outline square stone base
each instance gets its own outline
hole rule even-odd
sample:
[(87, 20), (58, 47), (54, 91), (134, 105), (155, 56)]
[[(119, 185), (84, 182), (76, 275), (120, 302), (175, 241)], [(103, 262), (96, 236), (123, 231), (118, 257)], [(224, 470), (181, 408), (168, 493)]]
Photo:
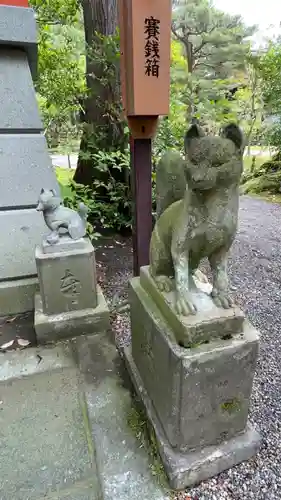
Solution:
[[(150, 274), (149, 266), (141, 267), (139, 282), (142, 288), (151, 298), (171, 328), (178, 344), (184, 347), (190, 347), (195, 344), (207, 342), (218, 339), (230, 337), (241, 332), (243, 328), (244, 318), (243, 312), (237, 307), (227, 309), (217, 308), (209, 294), (204, 292), (194, 284), (194, 288), (190, 290), (191, 297), (197, 308), (197, 314), (188, 316), (187, 317), (178, 315), (175, 310), (175, 303), (176, 297), (175, 290), (168, 292), (160, 292), (154, 280)], [(134, 286), (132, 280), (132, 287)]]
[(84, 238), (76, 241), (67, 236), (61, 236), (59, 242), (53, 245), (48, 244), (45, 240), (41, 246), (36, 247), (35, 256), (41, 295), (43, 311), (47, 316), (89, 309), (96, 307), (97, 303), (95, 258), (93, 246), (89, 238)]
[[(259, 349), (259, 338), (258, 333), (249, 322), (245, 321), (239, 334), (224, 340), (216, 338), (206, 344), (195, 345), (190, 348), (184, 348), (178, 345), (174, 332), (151, 295), (143, 287), (140, 278), (133, 278), (130, 283), (130, 308), (132, 339), (132, 355), (146, 390), (170, 445), (179, 452), (183, 453), (219, 444), (238, 435), (246, 429), (253, 381)], [(219, 328), (223, 332), (223, 319)], [(226, 330), (229, 320), (225, 319)], [(208, 323), (207, 313), (204, 321)]]
[(155, 433), (158, 448), (171, 488), (175, 490), (180, 490), (198, 484), (203, 481), (218, 474), (227, 469), (254, 456), (258, 450), (261, 440), (259, 433), (248, 424), (244, 432), (227, 441), (225, 441), (215, 446), (207, 446), (199, 450), (184, 453), (175, 451), (170, 445), (164, 433), (161, 425), (158, 419), (152, 403), (144, 387), (142, 380), (132, 356), (130, 348), (124, 348), (124, 354), (126, 365), (131, 377), (133, 384)]
[(68, 338), (79, 336), (79, 335), (96, 334), (108, 331), (110, 327), (109, 318), (109, 310), (101, 289), (98, 285), (97, 288), (97, 297), (98, 303), (97, 307), (51, 315), (47, 315), (43, 313), (42, 299), (38, 292), (35, 296), (35, 307), (34, 324), (37, 337), (38, 343), (45, 344)]

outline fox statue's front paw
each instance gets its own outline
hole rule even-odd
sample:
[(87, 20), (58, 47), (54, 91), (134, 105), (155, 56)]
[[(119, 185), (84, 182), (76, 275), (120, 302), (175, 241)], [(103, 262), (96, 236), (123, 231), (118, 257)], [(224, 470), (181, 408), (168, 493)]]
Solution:
[(233, 307), (234, 303), (233, 301), (226, 291), (220, 290), (216, 288), (213, 288), (211, 295), (213, 301), (217, 307), (227, 309)]
[(183, 295), (182, 293), (178, 292), (177, 293), (176, 302), (175, 307), (177, 314), (184, 316), (195, 315), (197, 311), (197, 309), (191, 298), (190, 294), (188, 292)]
[(159, 275), (154, 278), (157, 285), (157, 288), (162, 292), (166, 292), (166, 293), (170, 292), (173, 288), (173, 283), (172, 279), (167, 276), (163, 275)]
[(52, 245), (58, 243), (59, 239), (59, 234), (57, 232), (53, 232), (47, 236), (47, 239), (46, 237), (48, 243)]

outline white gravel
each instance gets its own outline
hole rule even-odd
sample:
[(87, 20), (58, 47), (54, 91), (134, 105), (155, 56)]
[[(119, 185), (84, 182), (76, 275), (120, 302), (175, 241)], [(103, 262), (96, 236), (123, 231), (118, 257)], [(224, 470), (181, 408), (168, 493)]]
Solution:
[[(281, 499), (281, 206), (248, 197), (242, 197), (240, 207), (240, 226), (236, 241), (232, 249), (229, 265), (232, 292), (236, 300), (254, 326), (258, 328), (261, 334), (261, 350), (254, 383), (250, 419), (262, 434), (263, 440), (260, 451), (256, 457), (217, 476), (184, 493), (177, 494), (174, 498), (178, 500), (249, 500), (273, 500)], [(108, 269), (101, 282), (110, 300), (125, 300), (128, 280), (131, 275), (131, 265), (132, 255), (129, 241), (122, 240), (117, 245), (113, 243), (111, 249), (103, 250), (106, 256), (104, 264)], [(113, 320), (117, 344), (130, 342), (129, 315), (117, 315)], [(101, 249), (97, 251), (98, 257), (102, 253)]]

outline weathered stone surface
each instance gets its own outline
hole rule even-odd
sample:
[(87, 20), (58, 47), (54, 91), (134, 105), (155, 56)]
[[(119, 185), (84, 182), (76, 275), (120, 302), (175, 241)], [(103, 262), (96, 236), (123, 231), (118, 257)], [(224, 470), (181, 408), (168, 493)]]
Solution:
[(43, 239), (41, 247), (43, 251), (44, 254), (52, 254), (60, 252), (70, 251), (72, 252), (78, 250), (85, 250), (85, 240), (82, 238), (78, 240), (74, 240), (72, 239), (67, 235), (62, 235), (56, 244), (51, 244), (45, 239)]
[[(14, 379), (20, 379), (24, 377), (53, 372), (54, 371), (61, 371), (65, 369), (75, 369), (76, 365), (73, 355), (72, 345), (69, 343), (59, 343), (54, 346), (43, 346), (26, 349), (22, 351), (15, 350), (6, 352), (2, 359), (0, 366), (0, 383)], [(38, 354), (41, 356), (39, 361)]]
[(213, 288), (211, 293), (214, 303), (221, 308), (231, 308), (232, 302), (228, 289), (227, 258), (237, 230), (240, 180), (243, 169), (243, 134), (237, 125), (231, 124), (224, 126), (219, 136), (206, 136), (201, 128), (194, 124), (187, 132), (185, 138), (185, 147), (186, 159), (182, 159), (179, 153), (172, 151), (165, 152), (157, 167), (156, 181), (157, 205), (157, 220), (152, 235), (150, 246), (150, 272), (161, 291), (171, 291), (174, 285), (176, 294), (175, 305), (178, 314), (187, 316), (197, 313), (197, 307), (190, 292), (193, 285), (192, 276), (203, 258), (208, 258), (213, 276)]
[(0, 366), (1, 420), (1, 444), (0, 453), (1, 471), (0, 482), (1, 500), (87, 500), (139, 500), (140, 496), (144, 500), (170, 500), (170, 492), (159, 484), (159, 478), (152, 474), (152, 465), (146, 450), (141, 446), (135, 431), (127, 424), (132, 411), (131, 395), (123, 379), (123, 366), (115, 346), (104, 334), (95, 336), (82, 337), (52, 346), (34, 348), (6, 353)]
[(0, 46), (0, 130), (4, 129), (8, 130), (19, 129), (25, 130), (32, 129), (37, 131), (42, 130), (43, 126), (39, 115), (35, 92), (26, 54), (21, 50), (5, 48)]
[(39, 284), (37, 278), (28, 278), (24, 279), (15, 280), (7, 281), (0, 281), (0, 316), (10, 315), (15, 314), (22, 313), (28, 311), (32, 311), (34, 308), (34, 297), (35, 293), (39, 290)]
[(98, 468), (103, 494), (103, 500), (169, 500), (171, 496), (167, 487), (160, 485), (159, 477), (153, 476), (151, 466), (147, 452), (140, 444), (133, 429), (128, 425), (132, 414), (132, 404), (130, 392), (126, 386), (123, 376), (123, 366), (115, 346), (103, 335), (98, 336), (82, 337), (75, 339), (79, 366), (84, 378), (83, 388), (88, 409), (89, 427), (95, 446)]
[(35, 256), (40, 288), (43, 310), (43, 314), (50, 315), (95, 308), (97, 304), (96, 277), (94, 249), (89, 239), (84, 239), (84, 244), (82, 249), (78, 249), (72, 250), (71, 243), (68, 250), (61, 251), (59, 246), (56, 253), (45, 253), (40, 245), (36, 247)]
[(175, 290), (168, 292), (161, 292), (157, 286), (149, 271), (149, 267), (142, 267), (140, 273), (140, 284), (149, 294), (171, 327), (179, 345), (186, 347), (215, 339), (233, 335), (242, 331), (244, 319), (244, 314), (237, 306), (230, 309), (222, 309), (217, 307), (209, 295), (198, 289), (193, 288), (190, 292), (193, 302), (197, 308), (197, 314), (188, 316), (178, 315), (175, 310), (176, 296)]
[(166, 322), (160, 311), (140, 285), (139, 278), (131, 280), (130, 302), (131, 306), (132, 348), (133, 358), (168, 440), (171, 446), (176, 450), (184, 452), (218, 444), (235, 436), (244, 431), (247, 423), (249, 404), (258, 351), (258, 335), (252, 326), (245, 322), (243, 332), (229, 340), (219, 340), (190, 349), (178, 347), (171, 329)]
[(61, 235), (67, 235), (74, 240), (78, 240), (84, 238), (87, 232), (87, 221), (88, 207), (82, 202), (78, 203), (77, 211), (64, 205), (59, 193), (51, 189), (41, 188), (36, 209), (43, 214), (44, 221), (50, 232), (49, 233), (46, 238), (46, 242), (54, 245), (58, 243)]
[(20, 47), (25, 50), (28, 56), (30, 68), (34, 76), (37, 74), (37, 35), (35, 15), (33, 10), (25, 7), (24, 8), (7, 5), (0, 5), (0, 45), (14, 47)]
[(35, 277), (37, 273), (34, 255), (36, 245), (40, 244), (43, 235), (47, 232), (41, 216), (35, 209), (19, 209), (21, 210), (0, 211), (0, 234), (2, 235), (0, 239), (0, 280), (30, 277)]
[(29, 64), (36, 63), (36, 25), (33, 10), (25, 8), (5, 6), (0, 5), (0, 176), (2, 183), (0, 183), (0, 297), (0, 314), (15, 314), (33, 309), (36, 271), (34, 256), (35, 246), (39, 244), (46, 230), (41, 217), (31, 206), (36, 206), (39, 186), (42, 182), (48, 183), (48, 187), (57, 189), (58, 185), (47, 153), (46, 141), (40, 134), (43, 127), (40, 117)]
[(147, 393), (132, 356), (130, 348), (124, 347), (124, 353), (127, 367), (135, 387), (137, 393), (141, 401), (148, 418), (153, 427), (159, 452), (172, 489), (179, 490), (198, 484), (203, 481), (254, 456), (258, 451), (261, 441), (260, 434), (248, 424), (245, 430), (229, 440), (220, 443), (214, 446), (208, 446), (198, 450), (182, 453), (172, 448), (165, 435), (150, 398)]
[[(0, 451), (1, 471), (0, 482), (1, 500), (36, 500), (46, 498), (61, 500), (101, 500), (101, 495), (92, 442), (87, 440), (87, 417), (83, 397), (80, 391), (80, 375), (69, 351), (57, 345), (54, 349), (40, 348), (5, 355), (5, 364), (10, 364), (10, 370), (6, 369), (3, 380), (1, 367), (0, 375), (1, 409), (0, 415), (1, 431), (1, 447)], [(18, 370), (19, 365), (23, 368)]]
[(47, 146), (45, 136), (38, 134), (4, 134), (0, 136), (0, 167), (1, 185), (5, 185), (5, 189), (1, 189), (0, 204), (0, 208), (11, 207), (36, 206), (38, 198), (38, 194), (43, 186), (59, 190), (59, 188), (55, 178), (51, 160), (48, 154)]
[(71, 338), (81, 335), (105, 333), (110, 329), (109, 316), (109, 310), (101, 289), (97, 285), (97, 303), (96, 307), (50, 315), (44, 314), (43, 309), (41, 295), (36, 293), (35, 300), (35, 309), (34, 324), (38, 342), (42, 344), (54, 342), (63, 339)]

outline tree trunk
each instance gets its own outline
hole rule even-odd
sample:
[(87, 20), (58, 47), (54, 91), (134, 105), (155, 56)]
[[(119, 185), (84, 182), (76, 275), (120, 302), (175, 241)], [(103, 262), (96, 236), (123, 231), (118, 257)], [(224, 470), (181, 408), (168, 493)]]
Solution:
[[(114, 35), (117, 27), (117, 0), (82, 0), (85, 32), (85, 39), (87, 48), (86, 59), (86, 75), (89, 94), (84, 103), (83, 130), (77, 167), (74, 177), (75, 182), (86, 185), (92, 184), (93, 179), (106, 180), (98, 168), (95, 168), (95, 162), (92, 155), (101, 150), (107, 151), (122, 150), (124, 146), (123, 124), (120, 115), (120, 89), (118, 59), (111, 63), (111, 71), (107, 71), (105, 47), (104, 42), (98, 35), (107, 36)], [(106, 194), (101, 192), (101, 196)]]

